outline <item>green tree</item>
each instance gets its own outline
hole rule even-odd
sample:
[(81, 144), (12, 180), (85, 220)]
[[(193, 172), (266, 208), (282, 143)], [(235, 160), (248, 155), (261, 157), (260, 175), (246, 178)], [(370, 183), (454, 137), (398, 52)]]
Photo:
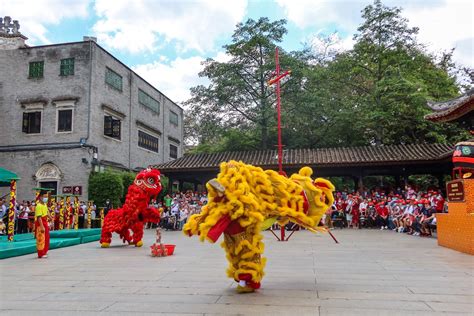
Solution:
[(126, 194), (127, 194), (129, 186), (132, 185), (136, 176), (136, 173), (132, 172), (122, 172), (120, 174), (123, 186), (123, 192), (121, 196), (121, 200), (122, 204), (125, 203)]
[[(212, 144), (224, 150), (233, 148), (236, 140), (246, 149), (268, 149), (271, 145), (270, 133), (274, 122), (274, 90), (266, 84), (275, 68), (274, 57), (274, 52), (276, 44), (281, 42), (287, 31), (285, 27), (286, 21), (282, 20), (270, 22), (268, 18), (261, 18), (257, 21), (250, 19), (243, 23), (238, 24), (232, 38), (232, 43), (224, 46), (226, 53), (231, 59), (227, 62), (219, 62), (209, 58), (204, 63), (204, 69), (199, 75), (209, 79), (211, 83), (208, 87), (198, 86), (191, 89), (192, 98), (185, 103), (192, 109), (189, 116), (193, 120), (187, 120), (191, 125), (195, 133), (189, 132), (188, 135), (197, 135), (200, 144)], [(282, 60), (285, 60), (285, 53), (282, 51)]]
[(339, 88), (335, 91), (343, 91), (348, 97), (346, 101), (350, 103), (343, 109), (352, 108), (354, 126), (347, 126), (350, 131), (355, 126), (356, 135), (363, 138), (366, 144), (398, 144), (429, 142), (446, 142), (460, 133), (456, 128), (433, 124), (424, 119), (424, 115), (430, 112), (426, 106), (427, 100), (443, 100), (456, 96), (459, 91), (454, 77), (450, 76), (442, 64), (437, 63), (434, 56), (426, 52), (425, 48), (416, 41), (417, 28), (408, 28), (407, 19), (402, 17), (400, 8), (385, 7), (380, 1), (376, 0), (373, 5), (369, 5), (362, 11), (363, 22), (354, 38), (356, 42), (354, 48), (337, 56), (328, 68), (330, 80), (338, 84)]
[(120, 206), (120, 200), (123, 194), (124, 189), (121, 176), (119, 174), (111, 172), (106, 172), (102, 173), (91, 173), (89, 180), (89, 200), (93, 200), (98, 207), (101, 207), (105, 205), (105, 202), (108, 198), (115, 208)]

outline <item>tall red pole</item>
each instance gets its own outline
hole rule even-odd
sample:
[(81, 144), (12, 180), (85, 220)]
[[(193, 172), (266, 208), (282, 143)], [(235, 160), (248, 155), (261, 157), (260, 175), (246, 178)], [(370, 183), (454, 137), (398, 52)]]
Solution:
[[(276, 83), (277, 105), (277, 119), (278, 141), (278, 157), (279, 173), (281, 174), (283, 173), (282, 164), (282, 150), (281, 129), (281, 110), (280, 89), (280, 80), (277, 80)], [(276, 71), (275, 76), (278, 78), (280, 75), (279, 54), (278, 47), (275, 48), (275, 53)], [(282, 232), (283, 237), (284, 236), (284, 232)]]
[[(280, 73), (279, 56), (279, 51), (277, 46), (275, 49), (275, 59), (276, 69), (274, 75), (272, 79), (268, 81), (268, 85), (276, 84), (277, 106), (277, 121), (278, 143), (278, 162), (279, 174), (284, 175), (282, 164), (282, 150), (281, 127), (281, 110), (280, 87), (280, 80), (291, 73), (290, 69), (282, 74)], [(280, 241), (285, 241), (285, 229), (282, 225), (281, 230)]]

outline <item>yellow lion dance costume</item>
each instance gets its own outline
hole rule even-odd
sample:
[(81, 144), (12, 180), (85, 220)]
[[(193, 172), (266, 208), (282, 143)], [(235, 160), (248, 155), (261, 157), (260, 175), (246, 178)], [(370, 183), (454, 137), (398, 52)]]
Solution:
[(261, 233), (262, 229), (277, 220), (282, 226), (290, 220), (312, 231), (326, 231), (318, 226), (323, 215), (334, 202), (333, 192), (335, 187), (327, 180), (320, 178), (313, 180), (309, 177), (314, 173), (310, 167), (304, 167), (297, 173), (288, 178), (272, 170), (266, 170), (236, 161), (222, 162), (217, 179), (210, 180), (206, 185), (208, 192), (208, 204), (204, 206), (201, 213), (191, 216), (183, 229), (184, 233), (189, 236), (196, 235), (200, 236), (201, 241), (207, 240), (214, 244), (223, 232), (225, 237), (222, 246), (226, 252), (229, 263), (227, 274), (238, 283), (237, 292), (242, 293), (252, 292), (260, 287), (260, 283), (264, 275), (263, 271), (266, 259), (261, 257), (264, 250), (263, 237)]

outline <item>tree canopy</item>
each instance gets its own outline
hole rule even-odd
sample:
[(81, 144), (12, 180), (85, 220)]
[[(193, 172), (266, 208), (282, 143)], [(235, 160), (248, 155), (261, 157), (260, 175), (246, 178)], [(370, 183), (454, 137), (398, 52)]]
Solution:
[[(351, 50), (337, 51), (329, 49), (338, 39), (330, 36), (322, 39), (323, 49), (316, 50), (308, 45), (298, 52), (280, 52), (281, 69), (292, 69), (292, 77), (282, 85), (283, 133), (284, 144), (289, 148), (306, 147), (369, 145), (454, 142), (465, 137), (467, 133), (453, 125), (434, 124), (423, 118), (430, 111), (426, 106), (427, 100), (444, 100), (457, 96), (460, 90), (453, 72), (452, 52), (441, 52), (441, 58), (427, 50), (417, 39), (418, 28), (409, 26), (400, 8), (385, 6), (378, 0), (361, 11), (363, 20), (354, 37), (355, 44)], [(276, 143), (276, 117), (274, 88), (267, 85), (274, 69), (274, 50), (287, 32), (285, 20), (271, 21), (267, 18), (261, 18), (257, 21), (250, 19), (244, 23), (238, 24), (232, 38), (232, 42), (224, 47), (230, 60), (222, 63), (208, 58), (200, 75), (209, 78), (210, 86), (198, 86), (191, 89), (192, 97), (185, 103), (189, 109), (186, 122), (187, 135), (198, 141), (197, 151), (210, 151), (260, 149), (272, 148)]]

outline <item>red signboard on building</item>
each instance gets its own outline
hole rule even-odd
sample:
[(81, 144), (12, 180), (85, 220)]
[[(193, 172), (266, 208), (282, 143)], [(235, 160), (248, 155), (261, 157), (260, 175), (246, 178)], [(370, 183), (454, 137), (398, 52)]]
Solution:
[(64, 194), (69, 194), (78, 195), (82, 195), (82, 186), (66, 186), (62, 188), (63, 195)]
[(463, 202), (465, 198), (464, 197), (464, 190), (463, 181), (461, 180), (454, 180), (456, 181), (451, 181), (446, 184), (447, 190), (447, 197), (449, 202)]

